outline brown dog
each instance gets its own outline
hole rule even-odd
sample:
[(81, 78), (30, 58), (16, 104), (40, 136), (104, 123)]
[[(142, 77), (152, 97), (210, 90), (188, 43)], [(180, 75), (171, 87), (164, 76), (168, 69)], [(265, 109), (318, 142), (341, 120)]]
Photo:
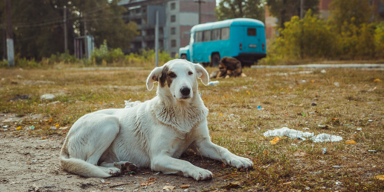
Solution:
[(240, 61), (235, 58), (229, 57), (223, 57), (220, 62), (219, 66), (219, 70), (217, 70), (211, 73), (210, 78), (224, 77), (227, 78), (232, 77), (236, 77), (240, 76), (244, 77), (247, 76), (243, 73), (242, 72), (242, 66)]

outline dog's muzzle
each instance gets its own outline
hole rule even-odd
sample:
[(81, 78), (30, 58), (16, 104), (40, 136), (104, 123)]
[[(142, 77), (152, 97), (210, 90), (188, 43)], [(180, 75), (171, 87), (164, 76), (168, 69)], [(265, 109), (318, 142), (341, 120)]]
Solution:
[(182, 99), (185, 99), (190, 98), (190, 88), (184, 86), (184, 87), (181, 88), (180, 91), (182, 95)]

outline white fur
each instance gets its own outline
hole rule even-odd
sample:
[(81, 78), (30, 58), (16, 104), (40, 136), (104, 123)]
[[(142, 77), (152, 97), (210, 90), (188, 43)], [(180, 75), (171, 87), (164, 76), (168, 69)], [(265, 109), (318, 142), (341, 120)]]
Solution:
[[(177, 75), (169, 88), (166, 82), (164, 87), (158, 86), (157, 91), (157, 96), (152, 99), (128, 108), (120, 109), (106, 109), (85, 115), (76, 121), (68, 133), (62, 148), (60, 156), (62, 167), (69, 172), (88, 177), (108, 177), (117, 174), (121, 171), (112, 165), (127, 162), (135, 163), (138, 167), (149, 167), (155, 171), (160, 171), (166, 174), (181, 174), (187, 177), (192, 177), (196, 180), (202, 180), (212, 178), (212, 173), (208, 170), (197, 167), (186, 161), (177, 159), (184, 151), (190, 148), (202, 155), (225, 163), (238, 168), (250, 168), (254, 165), (251, 160), (234, 155), (224, 148), (216, 145), (211, 142), (207, 125), (208, 110), (199, 96), (197, 79), (200, 78), (205, 85), (210, 81), (207, 71), (199, 65), (181, 59), (177, 59), (168, 62), (162, 67), (155, 68), (147, 78), (147, 89), (152, 90), (154, 81), (153, 76), (160, 80), (164, 66)], [(180, 88), (184, 86), (191, 88), (190, 98), (180, 98)], [(193, 74), (189, 75), (190, 70)]]

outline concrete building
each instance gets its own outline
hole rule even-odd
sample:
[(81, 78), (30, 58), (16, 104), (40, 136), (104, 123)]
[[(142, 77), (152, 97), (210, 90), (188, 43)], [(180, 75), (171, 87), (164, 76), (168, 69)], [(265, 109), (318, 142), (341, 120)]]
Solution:
[[(124, 14), (126, 22), (133, 21), (138, 24), (139, 35), (131, 42), (130, 48), (125, 50), (127, 52), (137, 52), (142, 49), (154, 49), (155, 43), (155, 14), (157, 10), (159, 13), (159, 48), (168, 52), (173, 57), (177, 54), (180, 47), (183, 47), (189, 44), (189, 36), (190, 30), (194, 25), (198, 24), (198, 3), (194, 0), (123, 0), (118, 4), (127, 8), (127, 12)], [(216, 0), (205, 0), (201, 5), (201, 22), (203, 23), (216, 21), (215, 14)]]

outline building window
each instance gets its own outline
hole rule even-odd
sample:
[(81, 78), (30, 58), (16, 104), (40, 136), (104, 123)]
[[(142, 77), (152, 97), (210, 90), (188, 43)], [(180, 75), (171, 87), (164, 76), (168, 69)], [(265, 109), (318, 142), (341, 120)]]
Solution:
[(220, 40), (220, 29), (214, 29), (213, 28), (211, 37), (212, 41)]
[(171, 29), (171, 34), (174, 35), (176, 34), (176, 29), (177, 28), (173, 27)]
[(211, 30), (207, 30), (203, 32), (203, 41), (206, 42), (210, 41), (211, 39)]
[(256, 28), (248, 28), (247, 31), (247, 35), (250, 36), (256, 36)]
[(171, 22), (176, 22), (176, 16), (175, 15), (171, 15)]
[(176, 47), (176, 40), (171, 40), (171, 47)]
[(195, 33), (195, 42), (202, 42), (203, 32), (201, 31), (199, 31)]
[(170, 4), (171, 10), (175, 10), (176, 4), (175, 2), (174, 2)]
[(229, 39), (230, 34), (230, 30), (229, 27), (224, 27), (226, 28), (222, 28), (221, 31), (221, 40), (224, 40)]

